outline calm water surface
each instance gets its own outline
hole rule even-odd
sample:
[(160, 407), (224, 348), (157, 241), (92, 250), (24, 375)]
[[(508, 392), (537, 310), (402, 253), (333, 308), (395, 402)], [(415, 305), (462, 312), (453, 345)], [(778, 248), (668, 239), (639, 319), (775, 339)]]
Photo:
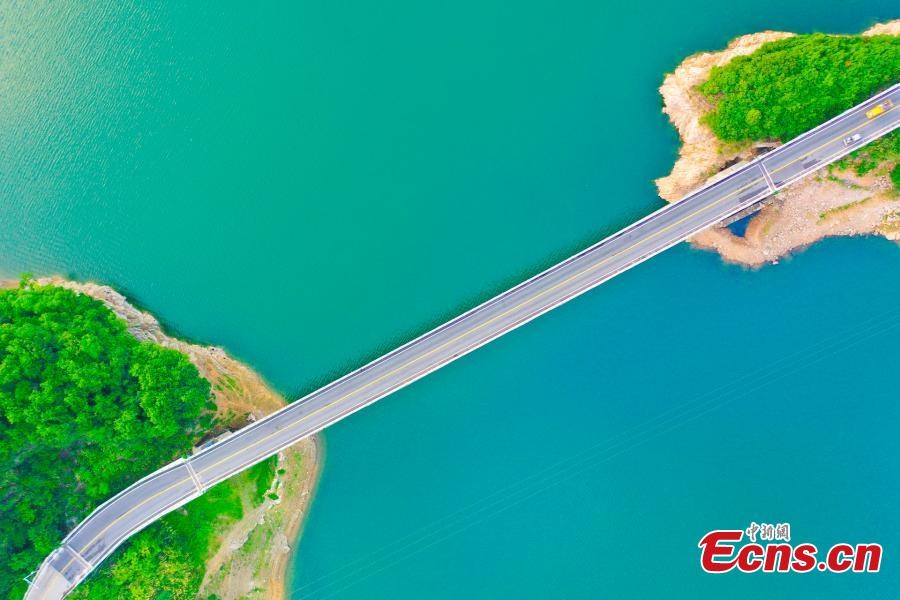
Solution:
[[(659, 111), (660, 78), (690, 52), (719, 48), (735, 35), (767, 28), (856, 32), (897, 10), (889, 1), (712, 3), (693, 0), (679, 3), (315, 2), (174, 7), (169, 3), (4, 2), (0, 13), (0, 275), (57, 273), (111, 283), (142, 303), (182, 336), (223, 345), (293, 397), (660, 206), (650, 181), (668, 171), (678, 140)], [(900, 587), (896, 375), (900, 249), (879, 239), (831, 240), (778, 265), (752, 273), (681, 246), (334, 427), (327, 433), (327, 467), (295, 560), (292, 598), (893, 597)], [(708, 576), (699, 570), (697, 540), (710, 529), (745, 527), (750, 521), (791, 522), (794, 540), (819, 543), (880, 541), (886, 548), (882, 572), (876, 575)]]

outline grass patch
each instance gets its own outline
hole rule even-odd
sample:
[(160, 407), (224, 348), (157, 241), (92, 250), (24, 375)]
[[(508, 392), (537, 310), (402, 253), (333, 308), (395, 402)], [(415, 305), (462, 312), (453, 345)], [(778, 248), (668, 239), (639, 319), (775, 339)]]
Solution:
[[(228, 375), (223, 375), (220, 380), (224, 385), (226, 389), (236, 392), (240, 392), (240, 386), (235, 378)], [(220, 387), (220, 391), (223, 391)]]
[[(900, 161), (900, 132), (895, 131), (849, 154), (832, 165), (839, 170), (849, 170), (861, 176), (868, 174), (876, 170), (881, 165), (889, 161)], [(900, 186), (900, 173), (895, 180), (892, 170), (891, 176), (894, 186)]]
[(277, 456), (273, 456), (249, 468), (246, 473), (248, 478), (253, 484), (253, 494), (250, 499), (253, 506), (258, 506), (263, 503), (276, 475), (277, 463)]
[(835, 215), (845, 212), (853, 208), (861, 206), (869, 202), (873, 197), (866, 197), (866, 198), (839, 206), (820, 213), (819, 218), (820, 223)]

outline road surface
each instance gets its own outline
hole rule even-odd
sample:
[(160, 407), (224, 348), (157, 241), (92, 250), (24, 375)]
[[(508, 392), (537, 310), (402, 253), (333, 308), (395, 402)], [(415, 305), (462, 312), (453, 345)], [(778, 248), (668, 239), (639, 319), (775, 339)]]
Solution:
[[(60, 599), (128, 537), (218, 483), (544, 313), (700, 231), (752, 205), (790, 183), (900, 126), (900, 83), (886, 91), (673, 204), (667, 206), (496, 297), (242, 430), (186, 460), (179, 460), (137, 482), (96, 509), (64, 539), (63, 545), (44, 561), (31, 583), (26, 598)], [(870, 120), (864, 112), (890, 97), (894, 105)], [(857, 133), (862, 137), (850, 146), (844, 145), (844, 139)]]

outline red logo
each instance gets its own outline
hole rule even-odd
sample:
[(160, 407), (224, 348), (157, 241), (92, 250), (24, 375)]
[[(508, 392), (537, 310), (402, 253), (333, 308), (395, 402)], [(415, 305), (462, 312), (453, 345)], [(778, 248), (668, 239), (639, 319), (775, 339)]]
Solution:
[[(875, 543), (856, 544), (840, 543), (833, 545), (820, 561), (817, 545), (810, 543), (790, 544), (790, 525), (786, 523), (776, 525), (752, 523), (746, 530), (715, 530), (706, 534), (699, 542), (701, 567), (708, 573), (725, 573), (736, 569), (741, 572), (748, 573), (761, 571), (766, 573), (807, 572), (817, 570), (835, 572), (873, 573), (879, 571), (882, 557), (882, 545)], [(757, 532), (761, 541), (772, 542), (767, 544), (757, 543)], [(748, 543), (741, 544), (746, 533)]]

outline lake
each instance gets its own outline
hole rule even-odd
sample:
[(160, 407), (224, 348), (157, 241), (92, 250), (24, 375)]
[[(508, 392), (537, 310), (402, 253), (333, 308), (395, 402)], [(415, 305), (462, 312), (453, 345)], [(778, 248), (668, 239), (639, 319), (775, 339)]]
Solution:
[[(480, 2), (325, 2), (195, 5), (13, 1), (0, 8), (0, 273), (57, 274), (112, 284), (151, 311), (178, 335), (223, 346), (294, 398), (661, 206), (651, 180), (668, 172), (679, 140), (660, 111), (661, 78), (691, 52), (720, 49), (734, 36), (765, 29), (854, 33), (896, 14), (895, 2), (712, 3)], [(900, 586), (897, 470), (900, 464), (896, 383), (900, 248), (881, 239), (828, 240), (782, 263), (751, 272), (681, 245), (327, 430), (327, 460), (308, 523), (295, 553), (291, 598), (696, 598), (891, 597)], [(698, 540), (711, 529), (742, 529), (752, 522), (790, 522), (795, 543), (880, 542), (886, 549), (880, 574), (708, 575), (700, 570)]]

